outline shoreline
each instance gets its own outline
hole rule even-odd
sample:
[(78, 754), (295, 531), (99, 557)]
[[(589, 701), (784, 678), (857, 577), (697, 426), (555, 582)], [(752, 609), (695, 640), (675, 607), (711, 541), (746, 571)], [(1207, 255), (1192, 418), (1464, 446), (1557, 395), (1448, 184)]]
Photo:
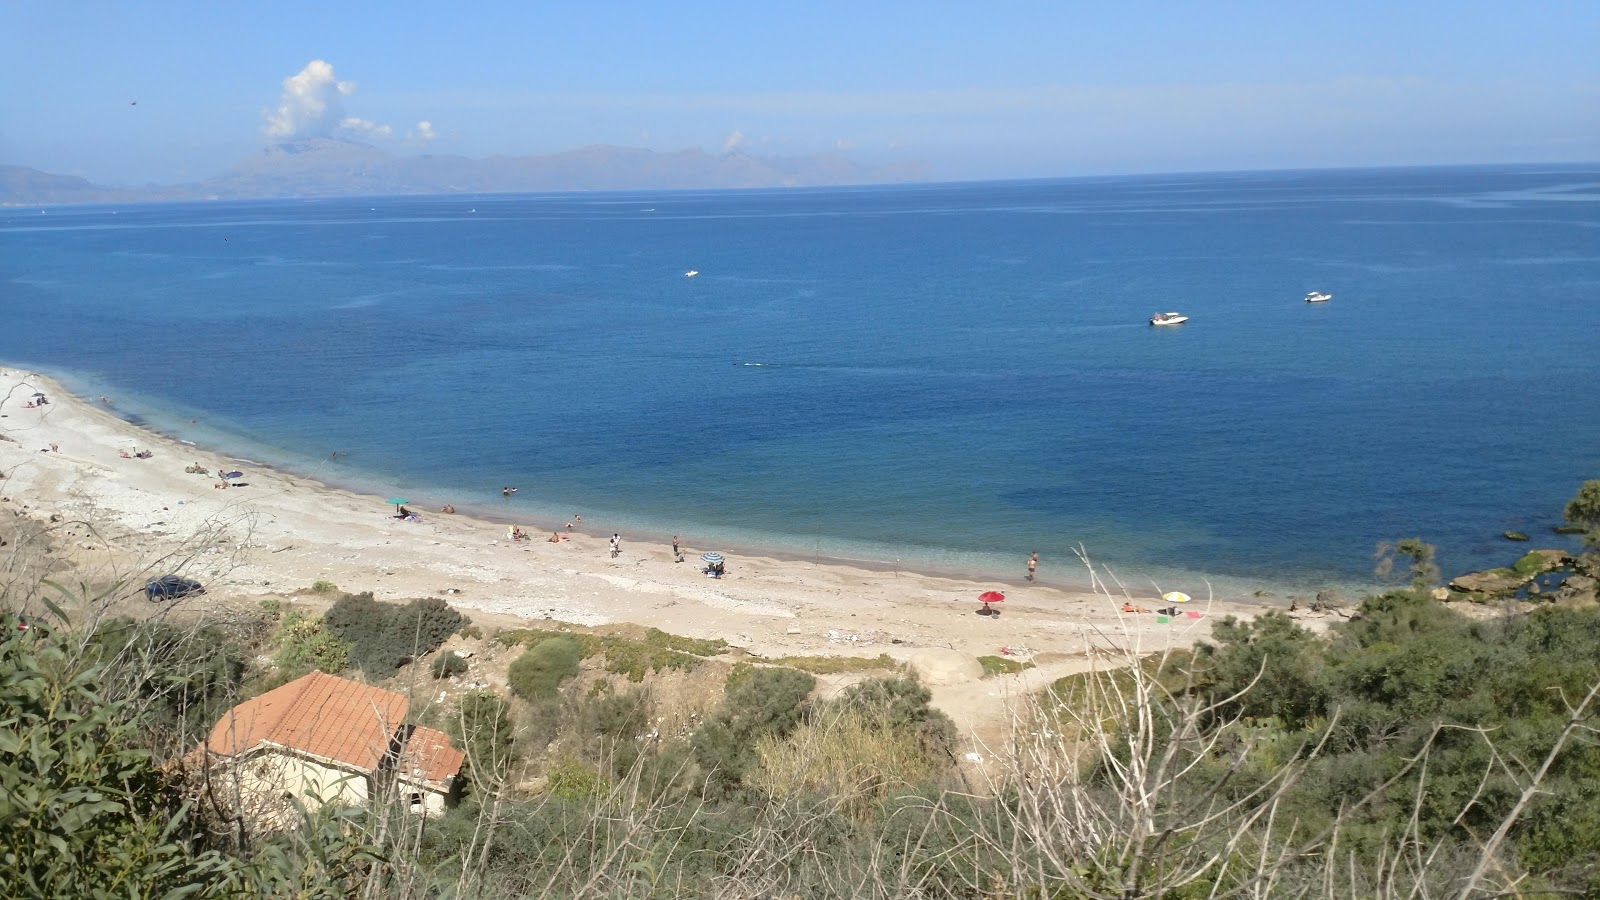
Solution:
[[(442, 503), (455, 503), (462, 514), (490, 524), (557, 528), (573, 514), (556, 512), (554, 506), (510, 509), (489, 501), (456, 502), (443, 486), (423, 484), (407, 488), (384, 487), (382, 474), (343, 469), (292, 450), (257, 440), (235, 428), (200, 425), (209, 434), (194, 442), (170, 426), (196, 410), (177, 413), (162, 408), (157, 400), (135, 392), (137, 412), (99, 406), (77, 390), (113, 387), (70, 372), (58, 374), (28, 369), (53, 383), (57, 391), (144, 433), (186, 446), (197, 452), (315, 482), (325, 488), (362, 496), (417, 496), (435, 509)], [(913, 552), (906, 556), (892, 555), (897, 548), (885, 544), (876, 556), (866, 548), (832, 547), (815, 552), (783, 538), (799, 536), (756, 532), (705, 538), (716, 551), (811, 566), (834, 566), (1018, 587), (1030, 584), (1021, 574), (1027, 553), (1016, 554), (1015, 573), (993, 553), (978, 553), (973, 560), (940, 563)], [(1382, 590), (1380, 585), (1354, 581), (1331, 573), (1286, 579), (1212, 573), (1123, 561), (1131, 575), (1125, 583), (1137, 594), (1142, 587), (1154, 595), (1176, 588), (1197, 596), (1206, 589), (1223, 598), (1251, 604), (1308, 597), (1330, 587), (1350, 595)], [(1074, 554), (1075, 547), (1060, 547), (1047, 556), (1037, 584), (1072, 593), (1093, 592), (1093, 579)], [(647, 520), (644, 524), (626, 522), (583, 532), (602, 539), (615, 530), (634, 540), (667, 544), (673, 533), (717, 532), (692, 521), (678, 528)], [(947, 548), (912, 547), (933, 556)], [(0, 361), (0, 367), (12, 372), (23, 371), (10, 362)], [(826, 536), (815, 536), (818, 548), (828, 545)], [(236, 455), (233, 440), (249, 446)], [(265, 463), (245, 454), (263, 455)], [(529, 526), (542, 520), (546, 526)]]
[[(556, 544), (537, 532), (527, 541), (508, 542), (504, 522), (421, 510), (421, 522), (398, 521), (382, 495), (362, 494), (268, 467), (243, 466), (247, 486), (216, 489), (216, 476), (184, 473), (196, 461), (208, 469), (236, 458), (159, 434), (66, 391), (56, 379), (0, 368), (0, 436), (0, 504), (52, 529), (59, 552), (86, 584), (118, 578), (133, 588), (111, 608), (122, 614), (169, 608), (148, 605), (138, 587), (147, 578), (174, 572), (205, 583), (208, 592), (179, 602), (193, 614), (271, 600), (292, 605), (318, 581), (390, 602), (438, 596), (476, 619), (485, 614), (522, 623), (655, 627), (672, 634), (727, 641), (733, 651), (764, 658), (886, 655), (903, 665), (928, 657), (963, 658), (968, 674), (929, 683), (936, 702), (963, 728), (996, 728), (1012, 697), (1044, 687), (1057, 677), (1118, 664), (1106, 652), (1154, 653), (1207, 640), (1220, 616), (1251, 617), (1288, 601), (1195, 596), (1174, 618), (1157, 616), (1160, 601), (1147, 591), (1123, 593), (1110, 571), (1095, 570), (1108, 589), (1098, 592), (855, 565), (728, 553), (727, 576), (713, 580), (700, 571), (700, 546), (684, 544), (686, 563), (674, 563), (668, 544), (624, 538), (620, 554), (612, 557), (602, 536), (577, 532)], [(1036, 662), (1038, 668), (1002, 678), (981, 678), (976, 657), (995, 655)], [(999, 588), (1006, 594), (999, 616), (978, 616), (980, 593)], [(1318, 631), (1337, 619), (1327, 614), (1298, 613), (1300, 624)], [(21, 408), (32, 390), (45, 391), (52, 401), (40, 409)]]
[[(21, 443), (0, 441), (0, 496), (17, 511), (94, 523), (107, 545), (79, 557), (108, 554), (143, 577), (168, 567), (195, 574), (212, 589), (207, 597), (230, 594), (241, 599), (292, 595), (319, 580), (388, 600), (437, 595), (466, 610), (590, 625), (629, 623), (696, 637), (719, 637), (748, 652), (765, 657), (888, 654), (902, 660), (917, 648), (942, 647), (977, 656), (1012, 651), (1084, 657), (1109, 642), (1151, 651), (1208, 637), (1212, 619), (1225, 615), (1248, 617), (1287, 602), (1195, 595), (1190, 616), (1159, 623), (1154, 613), (1122, 614), (1123, 594), (1108, 572), (1095, 571), (1110, 587), (1109, 594), (1067, 589), (1052, 584), (970, 578), (853, 563), (730, 553), (727, 577), (711, 580), (698, 569), (699, 546), (684, 545), (686, 563), (673, 563), (668, 545), (625, 537), (618, 557), (608, 555), (605, 537), (577, 532), (557, 544), (535, 531), (529, 541), (507, 542), (505, 523), (463, 513), (450, 515), (420, 508), (421, 522), (399, 522), (383, 499), (266, 466), (247, 468), (244, 487), (215, 489), (216, 477), (183, 473), (186, 466), (241, 459), (157, 433), (67, 391), (56, 379), (0, 368), (0, 430)], [(977, 595), (1000, 586), (1008, 596), (1000, 617), (976, 617)], [(52, 399), (43, 409), (22, 409), (25, 379)], [(1160, 601), (1143, 591), (1131, 592), (1135, 606), (1153, 609)], [(149, 448), (152, 459), (122, 458), (117, 451)]]

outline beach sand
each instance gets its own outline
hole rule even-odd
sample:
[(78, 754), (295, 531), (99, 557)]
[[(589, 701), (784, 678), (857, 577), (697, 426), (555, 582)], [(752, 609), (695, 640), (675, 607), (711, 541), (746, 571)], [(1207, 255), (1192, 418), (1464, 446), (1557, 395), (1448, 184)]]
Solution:
[[(169, 439), (118, 418), (109, 403), (72, 397), (52, 380), (7, 367), (0, 372), (0, 450), (0, 496), (7, 507), (42, 521), (80, 522), (67, 549), (76, 562), (143, 578), (175, 570), (206, 583), (208, 594), (188, 602), (198, 605), (289, 594), (321, 581), (389, 600), (438, 595), (464, 610), (580, 624), (632, 623), (692, 637), (719, 638), (760, 657), (887, 654), (905, 662), (929, 647), (973, 657), (1009, 652), (1041, 664), (1022, 678), (974, 681), (954, 675), (934, 692), (975, 714), (1005, 693), (1041, 686), (1047, 679), (1096, 666), (1091, 649), (1114, 645), (1149, 652), (1205, 638), (1218, 616), (1248, 617), (1285, 601), (1207, 597), (1207, 585), (1128, 585), (1135, 606), (1157, 608), (1160, 590), (1184, 589), (1196, 598), (1182, 610), (1200, 614), (1161, 622), (1154, 613), (1122, 614), (1123, 590), (1113, 582), (1107, 594), (1066, 591), (1021, 580), (1027, 553), (1018, 553), (1019, 580), (1010, 584), (756, 556), (730, 556), (725, 577), (713, 580), (700, 572), (700, 548), (685, 542), (686, 563), (673, 562), (670, 545), (622, 540), (620, 556), (611, 558), (607, 522), (583, 522), (590, 532), (556, 544), (533, 523), (522, 523), (532, 540), (509, 542), (505, 525), (419, 508), (420, 522), (399, 521), (382, 496), (363, 496)], [(991, 589), (1005, 592), (1000, 616), (979, 616), (977, 596)], [(217, 489), (218, 472), (243, 469), (246, 486)], [(48, 395), (48, 406), (24, 409), (35, 390)], [(1053, 559), (1045, 567), (1083, 566), (1078, 560)], [(194, 463), (210, 470), (210, 475), (187, 474)], [(144, 448), (151, 458), (123, 458)]]

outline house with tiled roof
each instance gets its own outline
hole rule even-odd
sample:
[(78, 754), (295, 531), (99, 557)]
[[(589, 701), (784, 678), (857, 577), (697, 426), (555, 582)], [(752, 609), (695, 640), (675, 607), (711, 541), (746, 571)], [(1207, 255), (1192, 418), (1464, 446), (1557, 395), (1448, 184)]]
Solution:
[(283, 800), (293, 796), (308, 804), (370, 805), (389, 787), (415, 811), (429, 815), (441, 813), (455, 797), (464, 756), (441, 732), (406, 722), (410, 702), (401, 694), (316, 671), (233, 707), (220, 718), (199, 750), (214, 786), (220, 776), (230, 783), (226, 793), (259, 814), (284, 807)]

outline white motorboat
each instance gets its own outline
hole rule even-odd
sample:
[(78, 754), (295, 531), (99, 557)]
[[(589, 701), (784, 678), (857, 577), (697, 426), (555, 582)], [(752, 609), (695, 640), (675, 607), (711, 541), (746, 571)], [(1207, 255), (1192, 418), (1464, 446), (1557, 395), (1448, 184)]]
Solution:
[(692, 269), (685, 272), (685, 277), (692, 278), (697, 276), (701, 273), (697, 270)]
[(1177, 312), (1168, 312), (1164, 313), (1157, 313), (1149, 320), (1151, 325), (1177, 325), (1188, 321), (1188, 317)]
[(1333, 294), (1313, 291), (1306, 295), (1305, 302), (1310, 303), (1317, 303), (1326, 302), (1332, 299)]

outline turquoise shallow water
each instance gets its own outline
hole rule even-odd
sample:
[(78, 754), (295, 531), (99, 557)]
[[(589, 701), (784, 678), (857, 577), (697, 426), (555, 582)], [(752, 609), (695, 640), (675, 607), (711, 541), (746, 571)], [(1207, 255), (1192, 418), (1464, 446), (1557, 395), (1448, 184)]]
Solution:
[[(1078, 581), (1069, 548), (1079, 544), (1127, 577), (1193, 586), (1200, 572), (1231, 585), (1369, 582), (1375, 542), (1415, 534), (1437, 543), (1445, 572), (1503, 563), (1517, 551), (1498, 536), (1509, 527), (1543, 535), (1581, 480), (1600, 475), (1600, 166), (1229, 174), (833, 190), (350, 199), (0, 210), (0, 358), (50, 371), (171, 433), (380, 493), (487, 508), (540, 527), (581, 511), (593, 531), (685, 535), (693, 544), (757, 547), (992, 575), (1019, 575), (1028, 551), (1041, 551), (1043, 581)], [(1179, 328), (1151, 329), (1148, 316), (1172, 308), (1193, 317)], [(1333, 292), (1329, 304), (1302, 303), (1311, 289)]]

